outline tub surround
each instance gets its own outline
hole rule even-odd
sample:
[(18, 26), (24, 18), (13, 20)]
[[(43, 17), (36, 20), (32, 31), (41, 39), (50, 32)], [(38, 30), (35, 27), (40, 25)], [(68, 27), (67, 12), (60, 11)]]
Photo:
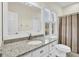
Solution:
[[(35, 38), (34, 38), (30, 40), (26, 40), (28, 39), (22, 41), (18, 41), (13, 43), (9, 43), (4, 45), (3, 54), (3, 56), (8, 57), (13, 57), (20, 56), (26, 53), (32, 52), (33, 51), (46, 45), (55, 41), (56, 41), (56, 38), (50, 39), (52, 38), (39, 37)], [(42, 42), (41, 44), (37, 45), (29, 45), (27, 43), (34, 40), (38, 40)]]

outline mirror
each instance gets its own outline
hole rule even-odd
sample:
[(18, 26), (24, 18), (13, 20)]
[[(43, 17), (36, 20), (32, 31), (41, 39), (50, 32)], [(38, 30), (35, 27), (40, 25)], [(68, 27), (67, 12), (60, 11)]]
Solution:
[[(41, 28), (38, 29), (37, 27), (40, 27), (41, 13), (41, 10), (38, 8), (31, 6), (18, 3), (10, 3), (12, 2), (8, 3), (8, 9), (9, 15), (8, 16), (9, 20), (7, 21), (9, 21), (8, 26), (8, 34), (18, 34), (20, 32), (31, 32), (29, 31), (33, 32), (31, 31), (41, 32), (39, 31), (40, 29)], [(13, 22), (14, 22), (14, 23), (13, 24)], [(10, 24), (10, 25), (9, 26), (9, 24)]]
[(6, 20), (7, 26), (7, 34), (6, 34), (8, 39), (12, 38), (16, 38), (17, 36), (20, 37), (18, 36), (23, 37), (29, 36), (27, 35), (30, 33), (34, 35), (39, 35), (37, 34), (41, 33), (42, 29), (41, 31), (41, 9), (34, 6), (28, 3), (12, 2), (8, 2), (7, 11), (7, 22)]

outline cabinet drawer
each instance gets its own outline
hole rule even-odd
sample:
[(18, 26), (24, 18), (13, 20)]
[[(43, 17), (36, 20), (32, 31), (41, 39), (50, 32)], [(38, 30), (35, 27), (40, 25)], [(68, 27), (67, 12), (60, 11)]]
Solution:
[(45, 47), (42, 47), (34, 51), (33, 52), (32, 56), (35, 57), (39, 57), (47, 53), (48, 51), (48, 46), (43, 46)]
[(25, 54), (20, 57), (31, 57), (32, 55), (32, 53), (27, 53), (29, 54)]
[(49, 52), (49, 57), (56, 57), (56, 51), (57, 50), (53, 49)]
[(50, 52), (49, 57), (56, 57), (56, 55), (52, 53), (51, 54)]
[(49, 53), (47, 53), (41, 56), (39, 57), (49, 57)]
[(55, 41), (49, 44), (49, 50), (52, 50), (54, 45), (57, 45), (58, 43), (58, 41)]

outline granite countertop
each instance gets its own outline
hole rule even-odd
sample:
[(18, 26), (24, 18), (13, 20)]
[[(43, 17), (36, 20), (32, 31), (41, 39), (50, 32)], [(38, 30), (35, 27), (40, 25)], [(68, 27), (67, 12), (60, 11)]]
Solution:
[[(3, 52), (3, 57), (16, 57), (22, 55), (22, 54), (30, 52), (36, 49), (48, 44), (52, 42), (56, 41), (56, 38), (51, 39), (42, 37), (38, 38), (37, 38), (30, 40), (25, 40), (17, 42), (11, 43), (4, 45), (3, 49), (4, 47)], [(38, 40), (42, 41), (42, 43), (38, 45), (30, 45), (26, 44), (30, 41), (34, 41), (32, 40)]]

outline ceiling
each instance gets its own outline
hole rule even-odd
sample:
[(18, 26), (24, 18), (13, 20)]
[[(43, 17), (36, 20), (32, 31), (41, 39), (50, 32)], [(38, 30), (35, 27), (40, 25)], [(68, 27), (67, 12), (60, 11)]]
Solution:
[(59, 6), (63, 8), (69, 6), (73, 4), (77, 3), (79, 2), (40, 2), (41, 4), (45, 4), (46, 6), (49, 5), (53, 6), (54, 4)]
[[(41, 2), (33, 3), (35, 2), (31, 3), (28, 3), (24, 2), (23, 4), (31, 6), (34, 5), (37, 6), (40, 4), (40, 5), (44, 5), (45, 7), (54, 6), (56, 5), (62, 8), (64, 8), (74, 4), (79, 3), (79, 2)], [(31, 5), (31, 4), (32, 4), (33, 5)]]
[(78, 2), (53, 2), (56, 4), (62, 7), (66, 7), (76, 3)]

